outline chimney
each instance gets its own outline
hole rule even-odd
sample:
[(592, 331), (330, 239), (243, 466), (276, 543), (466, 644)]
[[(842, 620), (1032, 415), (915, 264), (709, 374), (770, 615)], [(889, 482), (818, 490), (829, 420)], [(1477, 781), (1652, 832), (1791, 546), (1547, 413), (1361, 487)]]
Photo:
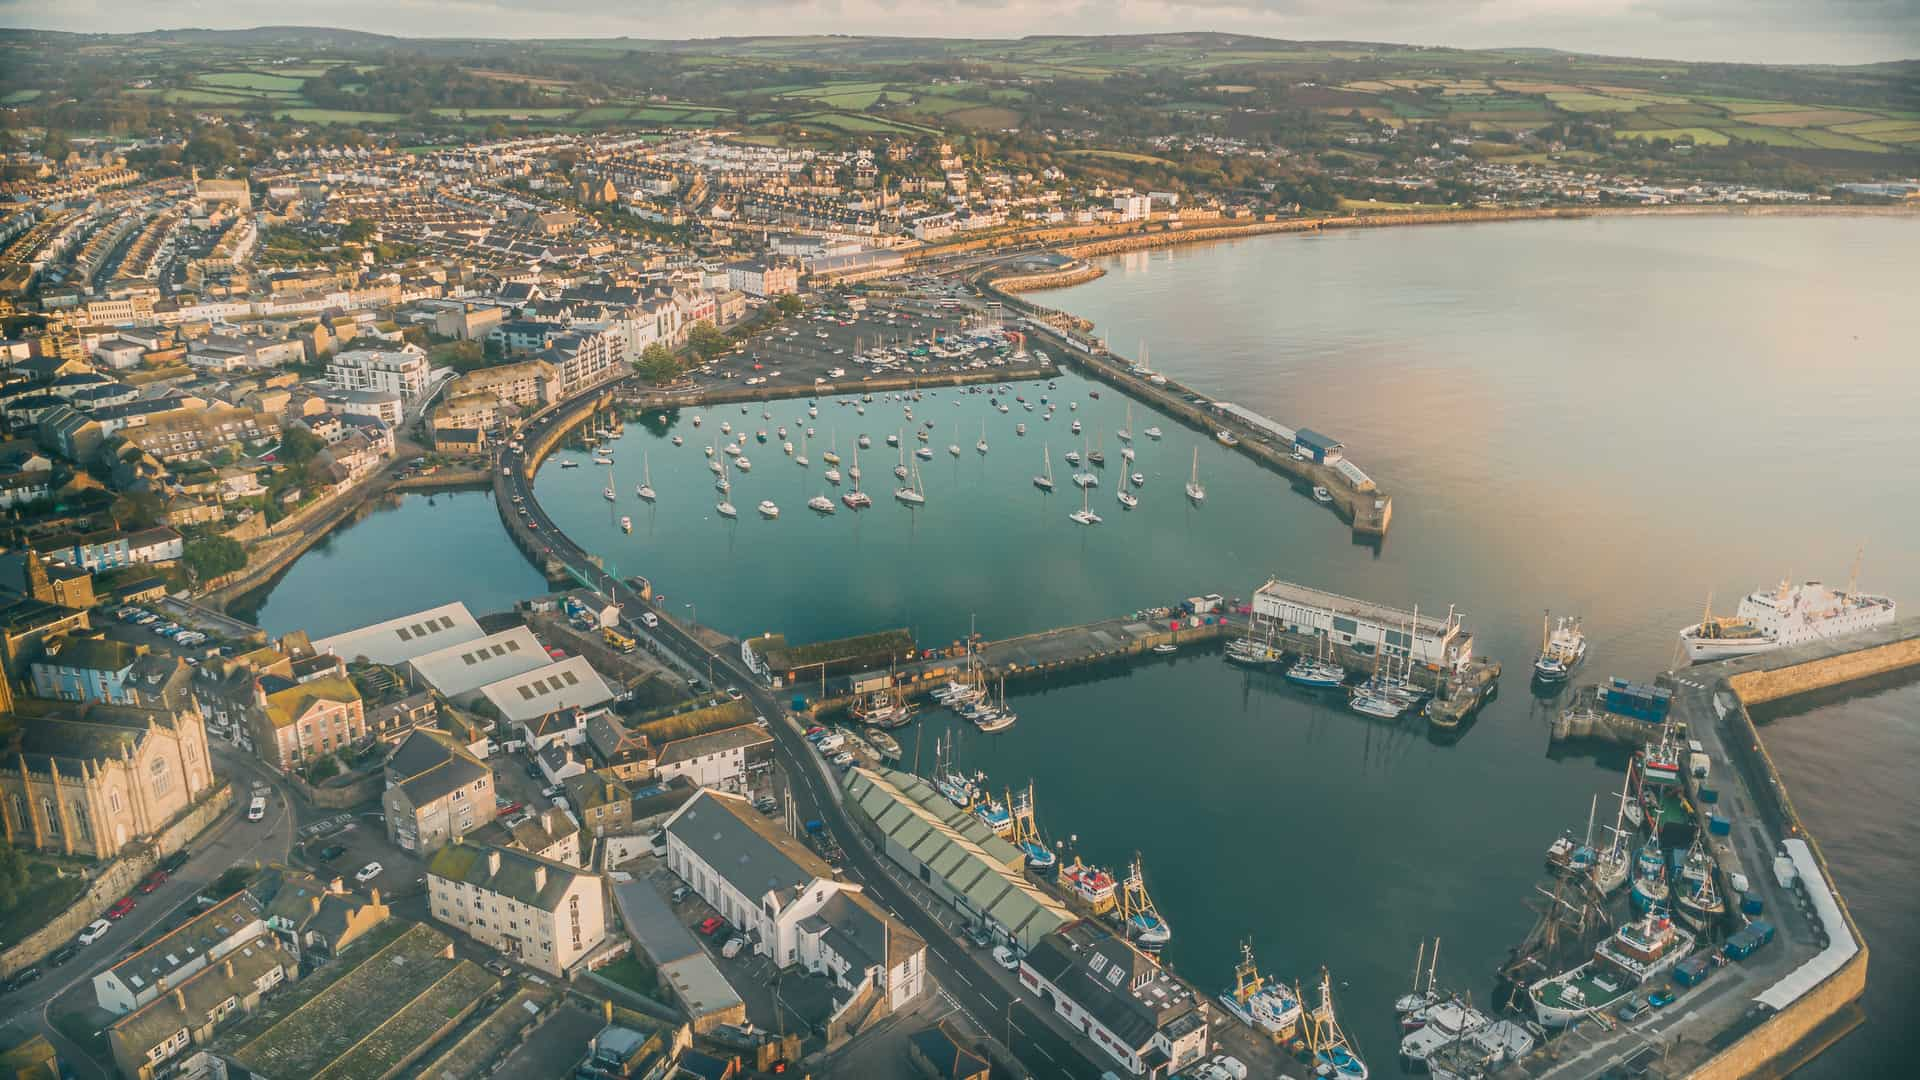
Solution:
[(234, 966), (232, 960), (229, 958), (224, 961), (223, 967), (225, 976), (229, 979), (234, 978)]
[(490, 849), (488, 853), (487, 860), (490, 875), (498, 875), (500, 868), (500, 852), (496, 849)]
[(318, 914), (321, 906), (321, 899), (317, 895), (310, 898), (310, 907), (313, 914)]
[(611, 1024), (613, 1020), (613, 1005), (612, 1000), (608, 999), (603, 1001), (603, 1013), (606, 1024)]
[(177, 988), (173, 991), (173, 995), (176, 1007), (184, 1014), (187, 1009), (186, 1000), (182, 989)]
[(536, 892), (543, 891), (547, 882), (547, 871), (545, 865), (536, 865), (534, 872), (534, 886)]

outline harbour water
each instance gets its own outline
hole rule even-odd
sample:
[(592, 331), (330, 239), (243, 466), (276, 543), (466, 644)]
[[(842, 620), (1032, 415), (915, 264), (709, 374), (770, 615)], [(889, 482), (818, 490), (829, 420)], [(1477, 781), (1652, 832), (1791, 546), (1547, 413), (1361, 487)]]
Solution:
[[(1355, 595), (1432, 610), (1458, 601), (1480, 649), (1522, 670), (1537, 645), (1541, 610), (1584, 616), (1591, 647), (1579, 680), (1653, 674), (1674, 662), (1674, 635), (1713, 591), (1719, 608), (1786, 573), (1844, 581), (1856, 544), (1868, 545), (1862, 585), (1920, 605), (1920, 503), (1898, 497), (1920, 452), (1911, 343), (1920, 339), (1920, 225), (1899, 220), (1618, 220), (1410, 229), (1259, 240), (1112, 258), (1104, 279), (1036, 299), (1092, 318), (1124, 354), (1146, 341), (1155, 367), (1266, 415), (1333, 434), (1397, 496), (1393, 533), (1380, 548), (1355, 545), (1341, 522), (1252, 463), (1135, 406), (1133, 424), (1147, 482), (1133, 512), (1115, 502), (1124, 398), (1074, 378), (1014, 391), (1080, 402), (1049, 420), (948, 389), (915, 405), (916, 421), (934, 419), (923, 511), (895, 504), (887, 433), (906, 424), (896, 402), (849, 406), (774, 402), (771, 420), (730, 407), (632, 425), (614, 445), (616, 502), (602, 499), (606, 471), (565, 450), (537, 478), (539, 497), (565, 530), (623, 574), (641, 573), (705, 622), (741, 635), (776, 629), (799, 641), (905, 625), (928, 645), (963, 636), (971, 613), (992, 638), (1101, 617), (1212, 590), (1244, 597), (1268, 573)], [(1238, 939), (1250, 935), (1271, 974), (1301, 978), (1330, 963), (1349, 1032), (1385, 1068), (1396, 1038), (1387, 1002), (1406, 984), (1422, 937), (1444, 938), (1443, 972), (1484, 1001), (1494, 963), (1532, 920), (1525, 901), (1546, 843), (1563, 827), (1584, 824), (1590, 796), (1619, 782), (1615, 758), (1547, 753), (1546, 704), (1513, 678), (1456, 746), (1435, 745), (1418, 729), (1383, 725), (1202, 655), (1015, 693), (1020, 722), (1005, 734), (962, 741), (963, 762), (1006, 786), (1036, 780), (1042, 828), (1110, 867), (1139, 849), (1156, 899), (1176, 930), (1168, 962), (1209, 990), (1229, 979)], [(266, 599), (262, 619), (318, 619), (347, 576), (401, 560), (422, 605), (495, 587), (518, 596), (540, 587), (531, 571), (493, 566), (498, 524), (483, 501), (473, 521), (420, 514), (400, 536), (360, 523), (296, 566)], [(832, 438), (848, 467), (859, 431), (875, 443), (860, 459), (875, 508), (817, 519), (809, 510)], [(1104, 433), (1108, 464), (1090, 501), (1105, 523), (1088, 529), (1066, 519), (1080, 501), (1063, 458), (1071, 419)], [(738, 522), (720, 520), (702, 446), (724, 447), (719, 421), (731, 421), (754, 468), (734, 478)], [(1893, 893), (1912, 884), (1910, 863), (1835, 860), (1843, 888)], [(817, 427), (804, 471), (780, 453), (776, 428)], [(1180, 494), (1196, 445), (1209, 498), (1196, 510)], [(927, 767), (938, 716), (900, 740)], [(646, 453), (661, 500), (650, 509), (632, 495)], [(1035, 491), (1042, 442), (1052, 447), (1056, 494)], [(1904, 959), (1875, 945), (1875, 980)], [(1874, 754), (1870, 741), (1829, 746), (1832, 754)], [(776, 523), (753, 512), (763, 497), (781, 505)], [(989, 453), (973, 449), (985, 419)]]

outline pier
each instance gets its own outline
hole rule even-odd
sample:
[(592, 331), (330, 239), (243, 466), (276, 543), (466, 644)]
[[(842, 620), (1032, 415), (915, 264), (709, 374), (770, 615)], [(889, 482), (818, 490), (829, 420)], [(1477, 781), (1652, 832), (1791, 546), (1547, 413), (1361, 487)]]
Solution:
[[(1700, 834), (1706, 837), (1729, 899), (1728, 926), (1762, 918), (1776, 929), (1776, 938), (1741, 961), (1723, 964), (1698, 987), (1683, 990), (1675, 1004), (1633, 1024), (1607, 1023), (1571, 1031), (1502, 1075), (1525, 1077), (1602, 1075), (1628, 1064), (1658, 1075), (1713, 1080), (1789, 1073), (1863, 1022), (1859, 999), (1866, 983), (1869, 951), (1817, 842), (1799, 818), (1748, 707), (1920, 667), (1920, 619), (1909, 618), (1873, 631), (1669, 671), (1657, 683), (1672, 693), (1666, 721), (1699, 745), (1712, 764), (1707, 777), (1685, 768), (1682, 781)], [(1568, 710), (1553, 723), (1553, 741), (1587, 739), (1638, 746), (1659, 738), (1661, 724), (1606, 711), (1603, 696)], [(1743, 901), (1758, 905), (1757, 915), (1734, 910)]]

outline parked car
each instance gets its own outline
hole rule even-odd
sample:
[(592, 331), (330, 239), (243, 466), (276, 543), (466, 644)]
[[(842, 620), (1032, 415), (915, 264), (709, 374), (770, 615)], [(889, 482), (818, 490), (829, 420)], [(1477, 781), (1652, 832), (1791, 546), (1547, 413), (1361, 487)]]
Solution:
[(1676, 998), (1676, 992), (1670, 987), (1664, 987), (1648, 995), (1648, 1004), (1655, 1009), (1663, 1008), (1671, 1004)]
[(992, 953), (994, 960), (1003, 968), (1009, 970), (1017, 970), (1020, 966), (1020, 957), (1008, 946), (1003, 944), (994, 947)]
[(725, 691), (727, 697), (733, 701), (738, 701), (742, 699), (743, 695), (739, 688), (734, 686), (728, 686)]
[(18, 990), (37, 980), (42, 976), (43, 972), (39, 967), (29, 967), (17, 973), (7, 984), (7, 990)]
[(498, 809), (498, 816), (509, 816), (518, 812), (524, 808), (524, 803), (520, 801), (516, 800), (500, 805)]
[(848, 751), (843, 751), (833, 756), (831, 760), (833, 764), (843, 769), (851, 766), (855, 759), (853, 754)]
[(1218, 1055), (1213, 1060), (1213, 1064), (1235, 1080), (1247, 1080), (1249, 1073), (1247, 1065), (1231, 1055)]
[(541, 793), (542, 797), (551, 799), (565, 794), (565, 789), (563, 785), (559, 784), (553, 784), (542, 789)]
[(112, 928), (112, 924), (105, 919), (97, 919), (80, 933), (78, 940), (81, 946), (89, 945), (99, 940), (108, 934)]
[(738, 955), (745, 947), (747, 943), (746, 938), (741, 935), (734, 935), (727, 940), (721, 951), (723, 958), (731, 959)]
[(322, 861), (330, 861), (338, 858), (346, 853), (346, 847), (339, 845), (329, 845), (321, 849), (317, 854)]
[(167, 881), (169, 876), (164, 870), (156, 870), (141, 881), (138, 887), (138, 891), (143, 894), (150, 894)]
[(717, 916), (708, 916), (696, 927), (703, 936), (711, 936), (725, 925), (724, 920)]
[(671, 903), (678, 904), (685, 900), (691, 894), (691, 889), (689, 885), (682, 884), (674, 889), (671, 895)]
[(1618, 1007), (1615, 1014), (1622, 1022), (1632, 1022), (1648, 1011), (1650, 1007), (1647, 997), (1640, 995), (1635, 995), (1630, 1000)]
[(502, 978), (512, 977), (513, 969), (503, 962), (498, 960), (488, 960), (483, 966), (489, 971)]
[(48, 967), (59, 967), (71, 960), (77, 954), (79, 947), (78, 943), (70, 942), (51, 954), (47, 959)]
[(266, 801), (264, 797), (256, 795), (250, 801), (247, 813), (247, 821), (252, 822), (258, 822), (264, 819), (266, 808)]
[(159, 869), (170, 875), (185, 865), (189, 858), (189, 852), (183, 849), (175, 852), (166, 857), (159, 865)]
[(137, 905), (135, 900), (131, 895), (122, 898), (110, 907), (105, 914), (107, 919), (118, 920), (131, 913)]
[(969, 927), (966, 934), (977, 947), (986, 948), (993, 944), (991, 933), (982, 925), (975, 924)]
[(355, 874), (356, 880), (361, 883), (367, 883), (383, 873), (383, 868), (378, 861), (368, 863)]

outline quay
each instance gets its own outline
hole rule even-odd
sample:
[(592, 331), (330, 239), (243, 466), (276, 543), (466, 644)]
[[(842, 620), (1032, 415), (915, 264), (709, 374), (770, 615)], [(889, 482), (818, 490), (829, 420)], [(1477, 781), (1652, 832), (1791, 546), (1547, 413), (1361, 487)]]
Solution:
[[(1790, 1073), (1860, 1024), (1870, 953), (1817, 841), (1801, 821), (1749, 708), (1920, 666), (1920, 619), (1909, 618), (1872, 631), (1664, 672), (1656, 684), (1671, 693), (1665, 722), (1684, 727), (1684, 740), (1699, 743), (1711, 766), (1703, 777), (1689, 764), (1682, 775), (1696, 829), (1707, 839), (1730, 901), (1726, 924), (1736, 927), (1758, 918), (1775, 927), (1775, 939), (1739, 961), (1723, 964), (1697, 987), (1683, 990), (1675, 1003), (1631, 1024), (1610, 1022), (1567, 1032), (1528, 1060), (1505, 1069), (1502, 1077), (1586, 1077), (1640, 1071), (1652, 1076), (1713, 1080)], [(1640, 746), (1659, 738), (1661, 724), (1581, 705), (1554, 722), (1553, 741), (1586, 739)]]
[(1304, 496), (1318, 488), (1324, 489), (1332, 501), (1326, 505), (1351, 526), (1355, 537), (1372, 543), (1384, 538), (1391, 524), (1394, 499), (1342, 453), (1330, 454), (1299, 436), (1312, 433), (1287, 427), (1243, 408), (1220, 402), (1177, 381), (1125, 360), (1096, 342), (1054, 324), (1059, 314), (999, 288), (993, 266), (972, 275), (969, 280), (984, 296), (1026, 316), (1033, 337), (1061, 351), (1078, 370), (1197, 431), (1215, 439), (1222, 430), (1234, 436), (1232, 448), (1265, 467), (1288, 477)]

